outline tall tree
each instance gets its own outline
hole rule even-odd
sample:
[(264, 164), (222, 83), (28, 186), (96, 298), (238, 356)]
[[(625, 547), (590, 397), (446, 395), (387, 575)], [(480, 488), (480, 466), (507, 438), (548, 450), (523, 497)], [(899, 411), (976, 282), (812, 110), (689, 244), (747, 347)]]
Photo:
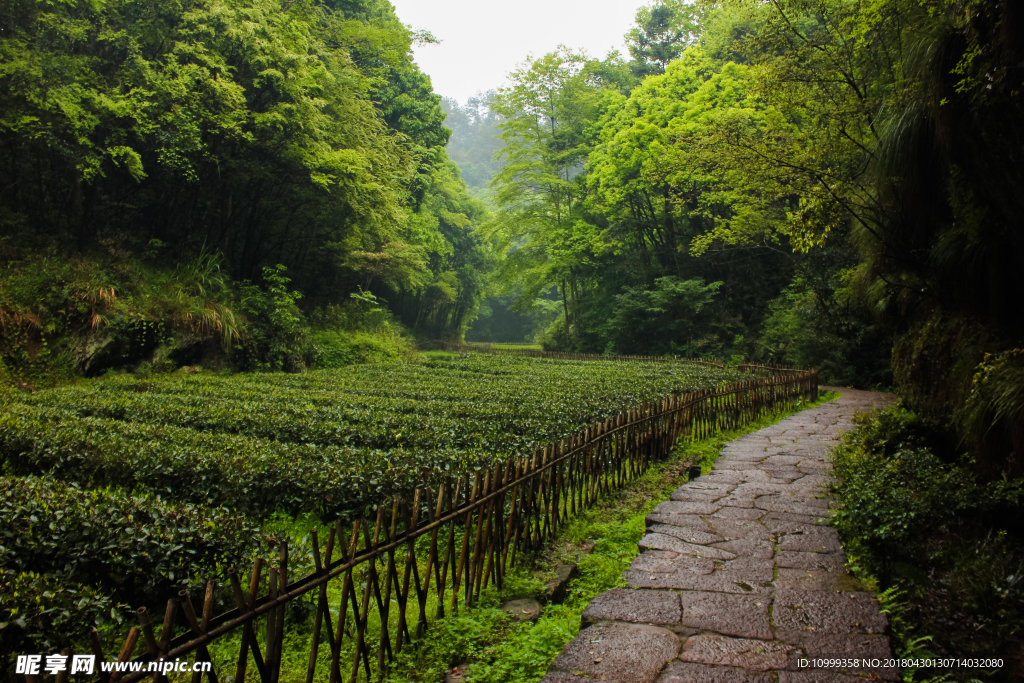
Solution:
[(631, 71), (639, 78), (664, 73), (668, 63), (680, 57), (684, 50), (700, 41), (705, 12), (701, 5), (683, 0), (656, 0), (652, 5), (642, 7), (637, 11), (635, 25), (625, 36), (627, 48), (633, 60), (630, 64)]
[(580, 175), (592, 142), (590, 126), (598, 112), (602, 89), (589, 67), (590, 59), (584, 54), (564, 48), (532, 60), (511, 75), (513, 86), (499, 91), (492, 104), (502, 119), (503, 156), (506, 164), (494, 179), (499, 188), (495, 199), (501, 209), (499, 217), (505, 249), (512, 249), (501, 266), (502, 279), (511, 287), (521, 287), (523, 304), (530, 305), (549, 285), (559, 286), (562, 295), (567, 339), (573, 326), (579, 336), (578, 304), (581, 270), (587, 267), (599, 245), (596, 228), (586, 221), (584, 201), (585, 189)]

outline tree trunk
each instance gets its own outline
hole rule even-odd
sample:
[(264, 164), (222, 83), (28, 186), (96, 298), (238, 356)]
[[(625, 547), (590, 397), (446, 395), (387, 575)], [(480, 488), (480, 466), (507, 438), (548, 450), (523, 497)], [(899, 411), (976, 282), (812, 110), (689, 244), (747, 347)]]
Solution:
[(571, 342), (569, 326), (570, 326), (570, 318), (567, 297), (567, 292), (566, 281), (563, 277), (562, 282), (562, 287), (563, 301), (565, 316), (565, 333), (567, 345), (571, 348)]

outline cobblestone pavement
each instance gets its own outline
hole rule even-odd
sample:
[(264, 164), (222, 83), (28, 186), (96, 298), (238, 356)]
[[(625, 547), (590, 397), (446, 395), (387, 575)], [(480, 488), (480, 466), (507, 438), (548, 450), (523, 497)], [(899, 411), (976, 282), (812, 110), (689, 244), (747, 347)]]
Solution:
[(583, 683), (589, 679), (632, 683), (843, 683), (866, 680), (899, 681), (897, 669), (861, 666), (859, 670), (817, 669), (802, 664), (801, 659), (884, 659), (891, 655), (886, 621), (873, 594), (864, 591), (844, 569), (846, 560), (836, 531), (827, 524), (828, 501), (823, 491), (831, 466), (824, 460), (840, 433), (851, 428), (854, 414), (891, 401), (892, 395), (843, 389), (841, 399), (802, 412), (726, 445), (710, 474), (683, 485), (647, 517), (647, 534), (640, 542), (641, 551), (624, 576), (630, 588), (615, 588), (595, 597), (583, 614), (583, 629), (554, 662), (541, 683)]

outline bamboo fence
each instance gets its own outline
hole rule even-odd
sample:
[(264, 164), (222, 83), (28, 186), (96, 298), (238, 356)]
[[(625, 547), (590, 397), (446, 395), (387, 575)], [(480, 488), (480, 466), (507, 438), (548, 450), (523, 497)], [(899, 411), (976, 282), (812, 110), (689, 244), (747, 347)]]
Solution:
[[(728, 366), (725, 362), (712, 358), (686, 358), (671, 356), (634, 356), (554, 352), (537, 349), (509, 348), (496, 347), (488, 344), (464, 344), (439, 340), (418, 343), (418, 351), (442, 351), (454, 353), (484, 353), (496, 355), (514, 355), (535, 358), (544, 358), (560, 360), (578, 360), (589, 361), (602, 360), (653, 363), (684, 363), (700, 365), (722, 369)], [(805, 374), (812, 369), (789, 368), (778, 366), (748, 363), (743, 362), (735, 366), (741, 372), (759, 372), (772, 375), (794, 375)]]
[(456, 353), (485, 353), (499, 355), (514, 355), (535, 358), (543, 358), (565, 360), (600, 360), (625, 361), (651, 363), (677, 363), (682, 362), (702, 365), (721, 369), (725, 367), (724, 363), (715, 359), (702, 358), (698, 359), (688, 359), (665, 356), (632, 356), (574, 353), (544, 351), (539, 349), (507, 348), (495, 347), (483, 344), (465, 344), (440, 340), (421, 342), (416, 347), (421, 351), (442, 351)]
[[(196, 661), (211, 661), (208, 646), (221, 637), (241, 633), (235, 665), (205, 674), (212, 683), (227, 673), (240, 683), (248, 676), (263, 683), (278, 683), (287, 629), (301, 627), (285, 617), (287, 604), (300, 598), (315, 601), (311, 619), (300, 626), (310, 631), (306, 683), (326, 679), (331, 683), (370, 681), (382, 678), (397, 655), (425, 633), (432, 622), (473, 604), (490, 584), (501, 586), (507, 570), (518, 558), (548, 543), (574, 514), (642, 475), (654, 461), (666, 456), (680, 439), (694, 440), (748, 423), (767, 413), (818, 398), (817, 370), (763, 378), (640, 405), (529, 454), (498, 462), (469, 476), (457, 477), (378, 505), (374, 519), (355, 521), (349, 530), (339, 521), (330, 529), (323, 551), (315, 531), (311, 531), (315, 572), (292, 581), (287, 545), (281, 545), (275, 567), (259, 558), (245, 578), (231, 568), (228, 577), (235, 609), (213, 617), (214, 584), (207, 585), (200, 615), (185, 590), (167, 603), (159, 641), (144, 607), (139, 609), (139, 626), (130, 629), (116, 662), (143, 662), (143, 672), (101, 674), (101, 680), (130, 682), (150, 677), (157, 683), (163, 675), (146, 671), (147, 663), (191, 657)], [(95, 629), (90, 638), (94, 653), (105, 659)], [(203, 673), (192, 673), (192, 683), (199, 683)], [(137, 647), (145, 652), (133, 659)]]

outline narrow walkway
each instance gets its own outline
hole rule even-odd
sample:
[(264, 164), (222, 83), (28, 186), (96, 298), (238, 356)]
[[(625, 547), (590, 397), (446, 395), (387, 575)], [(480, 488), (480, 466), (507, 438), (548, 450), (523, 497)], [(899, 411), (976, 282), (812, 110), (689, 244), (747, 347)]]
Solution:
[(866, 680), (899, 680), (898, 670), (877, 665), (851, 670), (812, 668), (800, 660), (848, 658), (883, 660), (891, 655), (886, 618), (873, 595), (864, 591), (844, 569), (846, 560), (836, 531), (826, 524), (828, 502), (823, 493), (830, 467), (825, 458), (840, 433), (851, 428), (854, 414), (892, 401), (892, 395), (843, 389), (840, 399), (797, 414), (733, 442), (724, 449), (711, 474), (681, 486), (647, 518), (648, 534), (639, 542), (642, 550), (624, 576), (631, 588), (608, 590), (593, 600), (583, 614), (583, 629), (554, 662), (542, 683), (583, 683), (588, 679), (633, 683), (844, 683)]

